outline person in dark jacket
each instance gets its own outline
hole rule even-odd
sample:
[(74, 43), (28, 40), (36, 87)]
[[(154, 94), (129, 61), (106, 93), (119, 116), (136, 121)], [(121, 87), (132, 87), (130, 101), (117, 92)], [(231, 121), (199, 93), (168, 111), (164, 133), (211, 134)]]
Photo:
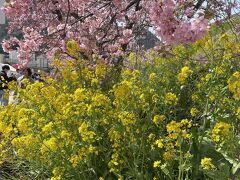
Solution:
[(6, 106), (8, 103), (8, 99), (4, 97), (5, 91), (8, 90), (8, 83), (14, 80), (16, 81), (16, 78), (14, 77), (8, 77), (8, 72), (10, 72), (10, 67), (8, 65), (4, 65), (3, 67), (2, 65), (2, 71), (0, 73), (0, 102), (2, 106)]

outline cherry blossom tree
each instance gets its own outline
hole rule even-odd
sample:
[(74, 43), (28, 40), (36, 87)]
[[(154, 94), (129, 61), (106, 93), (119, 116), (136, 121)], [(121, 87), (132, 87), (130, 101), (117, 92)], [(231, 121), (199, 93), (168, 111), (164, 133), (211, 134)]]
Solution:
[(4, 10), (9, 21), (9, 34), (20, 30), (23, 34), (23, 39), (12, 38), (3, 41), (3, 47), (6, 52), (10, 52), (13, 46), (19, 46), (19, 59), (21, 63), (26, 65), (30, 58), (31, 53), (38, 52), (47, 53), (50, 60), (56, 51), (60, 51), (67, 54), (66, 47), (66, 42), (72, 39), (80, 43), (80, 53), (87, 52), (102, 55), (109, 53), (119, 55), (127, 50), (131, 49), (133, 42), (143, 35), (149, 27), (153, 28), (157, 36), (165, 43), (170, 45), (182, 43), (188, 43), (193, 42), (202, 37), (208, 28), (209, 10), (211, 10), (211, 14), (215, 15), (223, 10), (223, 7), (231, 7), (235, 2), (229, 2), (218, 0), (213, 1), (195, 0), (8, 0), (5, 5)]

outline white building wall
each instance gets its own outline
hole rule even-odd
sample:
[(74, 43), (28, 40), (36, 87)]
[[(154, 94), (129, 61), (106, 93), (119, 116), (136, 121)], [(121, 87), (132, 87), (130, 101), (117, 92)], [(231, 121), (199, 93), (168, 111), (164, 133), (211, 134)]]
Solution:
[(2, 54), (0, 54), (0, 63), (4, 63), (4, 55)]
[(4, 0), (0, 0), (0, 24), (5, 24), (6, 22), (5, 15), (3, 11), (1, 9), (4, 5), (5, 1)]
[(11, 62), (9, 63), (16, 64), (18, 63), (18, 57), (17, 59), (18, 54), (17, 51), (11, 51), (9, 54), (9, 59)]
[[(48, 69), (49, 67), (48, 60), (46, 56), (47, 55), (40, 55), (36, 57), (35, 56), (34, 54), (33, 54), (29, 63), (28, 66), (29, 67), (33, 69)], [(9, 54), (9, 59), (5, 59), (6, 61), (7, 62), (11, 64), (17, 64), (19, 63), (18, 58), (18, 52), (16, 51), (11, 51)]]

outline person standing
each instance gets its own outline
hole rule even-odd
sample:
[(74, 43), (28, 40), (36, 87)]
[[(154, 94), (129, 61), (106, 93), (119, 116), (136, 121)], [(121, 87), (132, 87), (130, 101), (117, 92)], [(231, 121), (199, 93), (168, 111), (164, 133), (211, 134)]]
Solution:
[(22, 72), (22, 76), (17, 79), (17, 81), (21, 88), (25, 88), (26, 85), (24, 85), (23, 80), (26, 79), (32, 84), (33, 82), (34, 84), (34, 78), (33, 78), (31, 69), (27, 67), (28, 68), (23, 69)]
[(2, 71), (0, 73), (0, 102), (2, 106), (6, 106), (8, 103), (8, 99), (5, 97), (4, 96), (5, 94), (8, 89), (8, 83), (14, 80), (16, 81), (16, 78), (14, 77), (8, 77), (8, 75), (10, 71), (10, 67), (8, 65), (4, 65), (3, 67), (2, 65)]

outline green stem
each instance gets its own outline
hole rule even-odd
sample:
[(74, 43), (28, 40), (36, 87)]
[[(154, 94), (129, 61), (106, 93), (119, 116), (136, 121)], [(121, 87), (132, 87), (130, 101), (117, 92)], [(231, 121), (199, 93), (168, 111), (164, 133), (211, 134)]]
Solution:
[(181, 142), (180, 144), (180, 156), (179, 169), (178, 180), (181, 180), (182, 178), (182, 168), (183, 158), (182, 153)]

